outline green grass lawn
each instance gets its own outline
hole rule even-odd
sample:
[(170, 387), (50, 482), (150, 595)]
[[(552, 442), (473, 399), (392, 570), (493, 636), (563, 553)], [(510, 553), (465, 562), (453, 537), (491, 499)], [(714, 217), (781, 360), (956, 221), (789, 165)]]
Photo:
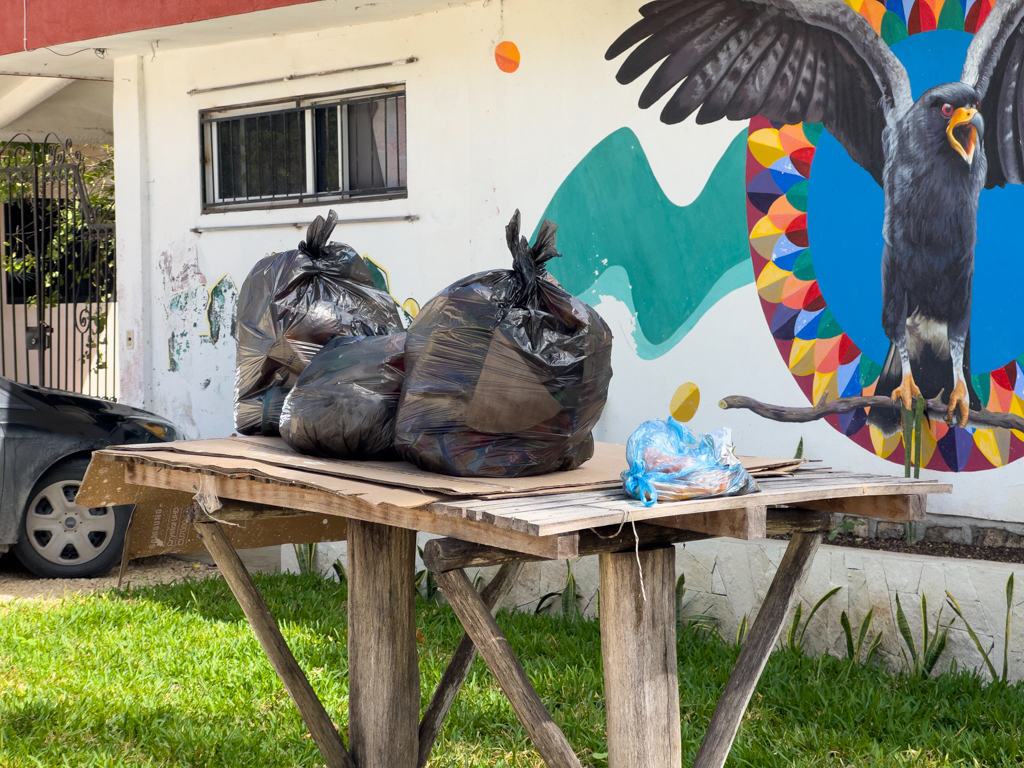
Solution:
[[(24, 602), (0, 606), (0, 766), (312, 766), (320, 756), (223, 581), (211, 579), (65, 600), (58, 603)], [(733, 750), (729, 766), (1024, 766), (1024, 688), (1020, 686), (986, 686), (972, 673), (947, 674), (936, 680), (912, 680), (830, 657), (812, 658), (777, 652), (771, 659)], [(598, 623), (520, 614), (501, 614), (499, 620), (540, 695), (586, 765), (605, 766), (604, 708)], [(347, 725), (345, 587), (310, 576), (276, 575), (256, 578), (298, 659), (332, 716), (344, 729)], [(478, 659), (435, 747), (432, 766), (538, 766), (540, 760), (490, 674)], [(684, 765), (690, 764), (736, 655), (734, 648), (686, 630), (679, 639)], [(450, 609), (420, 602), (418, 611), (424, 708), (461, 633)]]

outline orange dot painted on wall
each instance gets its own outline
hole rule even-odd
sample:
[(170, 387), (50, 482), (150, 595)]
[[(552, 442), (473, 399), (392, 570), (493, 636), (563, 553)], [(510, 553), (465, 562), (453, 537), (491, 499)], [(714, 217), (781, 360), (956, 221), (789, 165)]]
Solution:
[(519, 68), (520, 62), (520, 52), (516, 44), (510, 41), (503, 41), (496, 46), (494, 55), (497, 65), (502, 72), (509, 73), (515, 72)]

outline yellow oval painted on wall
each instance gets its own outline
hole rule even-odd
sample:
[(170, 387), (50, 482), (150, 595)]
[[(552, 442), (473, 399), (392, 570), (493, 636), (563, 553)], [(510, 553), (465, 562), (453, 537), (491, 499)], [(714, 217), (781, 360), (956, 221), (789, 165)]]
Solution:
[(686, 422), (692, 419), (699, 407), (700, 399), (700, 394), (698, 386), (690, 381), (677, 388), (670, 402), (670, 414), (680, 422)]

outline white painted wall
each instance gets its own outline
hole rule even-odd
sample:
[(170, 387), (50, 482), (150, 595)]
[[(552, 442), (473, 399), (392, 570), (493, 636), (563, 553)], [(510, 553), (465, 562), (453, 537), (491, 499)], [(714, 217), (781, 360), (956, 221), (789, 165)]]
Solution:
[[(619, 63), (602, 58), (607, 45), (636, 18), (636, 4), (610, 0), (493, 0), (400, 20), (116, 60), (114, 96), (120, 260), (122, 399), (157, 411), (180, 423), (193, 438), (231, 433), (234, 344), (226, 335), (213, 344), (204, 314), (208, 290), (226, 274), (239, 287), (252, 265), (266, 253), (295, 247), (302, 234), (292, 227), (193, 234), (192, 227), (307, 221), (327, 208), (201, 215), (198, 111), (206, 108), (400, 81), (407, 85), (409, 199), (338, 205), (341, 218), (415, 214), (418, 222), (339, 226), (334, 235), (389, 269), (394, 295), (423, 302), (451, 282), (474, 271), (509, 265), (502, 230), (517, 206), (531, 231), (560, 183), (589, 150), (613, 131), (627, 125), (637, 134), (665, 192), (676, 204), (689, 204), (700, 191), (720, 155), (746, 123), (666, 126), (658, 122), (658, 108), (640, 112), (636, 105), (642, 82), (620, 87), (613, 77)], [(632, 318), (624, 304), (608, 297), (598, 306), (616, 333), (612, 395), (597, 437), (622, 442), (643, 419), (666, 417), (670, 397), (679, 384), (692, 380), (700, 386), (703, 404), (693, 424), (702, 430), (731, 425), (741, 453), (790, 455), (803, 435), (808, 456), (826, 458), (831, 465), (889, 473), (899, 468), (864, 451), (824, 423), (801, 426), (775, 424), (742, 412), (720, 412), (714, 404), (726, 394), (754, 393), (770, 402), (798, 404), (806, 401), (776, 350), (751, 285), (727, 295), (671, 352), (654, 361), (641, 361), (628, 342)], [(1024, 462), (1001, 469), (955, 477), (955, 493), (932, 504), (933, 511), (1024, 522), (1015, 491), (1024, 480)], [(188, 90), (410, 57), (420, 57), (413, 65), (188, 96)], [(512, 75), (501, 73), (492, 59), (495, 44), (508, 38), (522, 51), (522, 66)], [(185, 333), (177, 371), (168, 371), (168, 338)], [(135, 334), (134, 350), (123, 346), (127, 330)]]

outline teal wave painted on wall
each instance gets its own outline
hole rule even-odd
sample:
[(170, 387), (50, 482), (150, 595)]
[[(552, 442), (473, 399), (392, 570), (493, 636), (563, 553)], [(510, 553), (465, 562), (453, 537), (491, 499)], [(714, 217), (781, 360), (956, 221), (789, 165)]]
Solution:
[[(694, 310), (669, 338), (661, 343), (654, 343), (647, 338), (638, 324), (631, 329), (631, 337), (638, 356), (645, 360), (653, 360), (665, 354), (687, 335), (706, 312), (720, 300), (733, 291), (754, 281), (752, 266), (749, 259), (730, 268), (712, 286)], [(609, 297), (622, 301), (635, 319), (637, 314), (629, 284), (629, 278), (624, 268), (617, 265), (604, 271), (594, 284), (578, 297), (592, 306), (596, 306)]]
[(564, 257), (548, 263), (549, 269), (568, 291), (589, 301), (608, 294), (629, 305), (638, 323), (633, 335), (640, 356), (651, 359), (667, 352), (689, 331), (704, 312), (726, 293), (753, 280), (747, 236), (745, 187), (746, 133), (739, 133), (719, 160), (698, 197), (687, 206), (677, 206), (665, 195), (634, 132), (624, 127), (609, 135), (589, 152), (562, 183), (542, 216), (559, 224), (558, 248)]

